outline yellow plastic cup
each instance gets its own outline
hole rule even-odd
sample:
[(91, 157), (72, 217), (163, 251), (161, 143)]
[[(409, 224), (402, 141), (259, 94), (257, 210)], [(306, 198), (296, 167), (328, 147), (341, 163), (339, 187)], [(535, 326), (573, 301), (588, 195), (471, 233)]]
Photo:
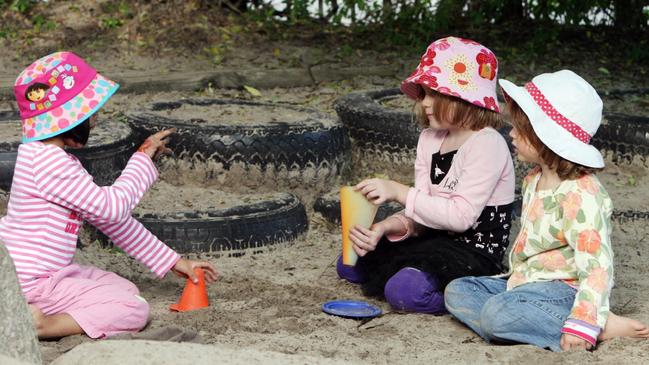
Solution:
[(342, 224), (342, 250), (343, 264), (349, 266), (355, 266), (358, 259), (356, 252), (352, 249), (352, 243), (349, 236), (350, 229), (356, 225), (366, 228), (370, 227), (374, 220), (378, 207), (367, 200), (363, 194), (357, 191), (351, 186), (343, 186), (340, 190), (341, 220)]

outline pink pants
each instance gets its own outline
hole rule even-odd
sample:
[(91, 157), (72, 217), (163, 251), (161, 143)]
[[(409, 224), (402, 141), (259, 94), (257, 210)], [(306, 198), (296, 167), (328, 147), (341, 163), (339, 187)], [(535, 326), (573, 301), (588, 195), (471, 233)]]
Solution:
[(46, 315), (65, 313), (69, 314), (79, 325), (90, 338), (100, 338), (127, 332), (136, 332), (140, 330), (146, 325), (149, 313), (149, 304), (139, 296), (139, 291), (133, 283), (113, 273), (101, 270), (95, 267), (72, 264), (56, 272), (53, 276), (42, 279), (38, 286), (26, 293), (27, 302), (36, 306)]

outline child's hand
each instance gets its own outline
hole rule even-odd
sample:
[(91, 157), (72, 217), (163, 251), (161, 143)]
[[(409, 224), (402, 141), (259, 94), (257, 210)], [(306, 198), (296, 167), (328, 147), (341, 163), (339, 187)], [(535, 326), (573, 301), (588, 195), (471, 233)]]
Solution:
[(381, 239), (385, 232), (382, 224), (374, 224), (368, 229), (358, 225), (356, 225), (350, 229), (350, 238), (353, 244), (352, 246), (355, 252), (360, 256), (365, 256), (369, 251), (374, 251), (380, 239)]
[(156, 133), (148, 137), (140, 147), (137, 152), (142, 152), (147, 154), (152, 159), (156, 158), (162, 154), (169, 154), (173, 152), (170, 149), (166, 147), (168, 141), (167, 137), (177, 130), (174, 128), (170, 128)]
[(562, 351), (581, 350), (589, 350), (593, 347), (591, 343), (581, 338), (570, 334), (565, 333), (561, 335), (560, 343)]
[(371, 202), (376, 205), (380, 204), (387, 201), (394, 200), (394, 190), (391, 185), (392, 181), (383, 179), (375, 178), (367, 179), (362, 181), (355, 186), (355, 190), (359, 191)]
[(205, 275), (205, 279), (206, 283), (210, 283), (216, 281), (219, 275), (215, 268), (211, 263), (204, 261), (197, 261), (189, 260), (181, 258), (174, 266), (171, 270), (179, 276), (183, 277), (187, 277), (191, 279), (195, 283), (199, 282), (194, 273), (194, 268), (200, 268), (204, 269)]
[(379, 205), (387, 201), (396, 201), (404, 205), (405, 203), (409, 188), (406, 186), (395, 181), (376, 178), (368, 179), (362, 181), (355, 186), (355, 190), (359, 191), (371, 202), (376, 205)]

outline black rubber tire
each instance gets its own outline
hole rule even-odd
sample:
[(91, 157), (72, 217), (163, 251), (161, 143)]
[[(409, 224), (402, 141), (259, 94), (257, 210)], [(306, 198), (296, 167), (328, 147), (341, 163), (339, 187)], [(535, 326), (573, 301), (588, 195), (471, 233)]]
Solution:
[(601, 125), (593, 139), (592, 144), (601, 150), (613, 151), (614, 155), (628, 160), (632, 159), (634, 155), (640, 155), (646, 158), (649, 154), (649, 118), (618, 113), (604, 113), (605, 124)]
[(362, 148), (367, 148), (389, 153), (401, 153), (405, 150), (410, 151), (415, 148), (421, 131), (409, 112), (386, 108), (377, 102), (381, 98), (398, 95), (402, 92), (398, 88), (373, 91), (349, 94), (336, 100), (334, 104), (334, 108), (343, 123), (347, 128), (356, 145)]
[[(89, 173), (94, 177), (95, 183), (102, 186), (111, 185), (121, 172), (139, 144), (137, 135), (131, 130), (124, 138), (120, 138), (108, 143), (98, 142), (94, 142), (91, 136), (88, 146), (81, 149), (75, 150), (69, 149), (67, 151), (76, 156)], [(0, 189), (8, 191), (10, 189), (17, 155), (17, 151), (20, 141), (4, 141), (0, 142)], [(3, 119), (0, 119), (0, 129), (4, 123), (19, 123), (18, 116), (14, 114)], [(114, 121), (109, 123), (122, 123)]]
[[(176, 158), (203, 161), (210, 161), (222, 164), (224, 170), (229, 170), (234, 163), (240, 163), (246, 166), (256, 165), (265, 170), (283, 167), (297, 172), (307, 167), (318, 169), (325, 168), (333, 172), (337, 175), (349, 165), (350, 144), (346, 129), (329, 116), (314, 110), (286, 104), (278, 104), (285, 108), (309, 113), (309, 117), (303, 121), (288, 123), (275, 121), (256, 125), (232, 125), (222, 124), (198, 125), (187, 120), (172, 119), (153, 114), (149, 111), (155, 111), (178, 108), (183, 104), (195, 105), (208, 107), (228, 104), (258, 106), (278, 106), (274, 104), (231, 99), (185, 99), (175, 102), (154, 103), (143, 110), (131, 112), (127, 114), (132, 127), (139, 132), (142, 137), (162, 129), (174, 127), (178, 130), (170, 139), (169, 146), (175, 153)], [(323, 121), (327, 121), (330, 125), (326, 125)]]
[[(228, 256), (241, 256), (247, 253), (253, 254), (263, 252), (265, 247), (284, 242), (290, 242), (308, 230), (308, 221), (305, 208), (296, 196), (288, 193), (278, 193), (276, 198), (247, 205), (233, 207), (227, 209), (202, 212), (180, 212), (167, 215), (152, 214), (132, 215), (163, 242), (178, 252), (183, 253), (213, 252), (222, 253)], [(96, 236), (91, 238), (97, 239), (104, 245), (111, 245), (107, 237), (95, 230)]]
[[(21, 141), (17, 140), (15, 141), (0, 141), (0, 190), (9, 191), (13, 177), (14, 167), (15, 169), (15, 163), (17, 156), (17, 149)], [(4, 128), (5, 123), (19, 123), (20, 115), (13, 111), (0, 111), (0, 128)]]
[[(326, 194), (316, 199), (313, 207), (315, 212), (319, 213), (329, 222), (335, 224), (340, 224), (341, 222), (340, 200), (337, 192), (331, 192), (333, 193)], [(397, 203), (389, 203), (379, 206), (375, 217), (374, 222), (378, 222), (403, 209), (401, 205)]]
[(86, 147), (76, 150), (70, 150), (70, 153), (78, 157), (81, 163), (94, 178), (96, 183), (101, 186), (111, 185), (120, 174), (139, 145), (139, 139), (133, 130), (127, 137), (107, 144), (95, 144), (91, 143)]
[[(401, 94), (400, 90), (395, 88), (368, 92), (349, 94), (337, 100), (334, 105), (339, 116), (350, 132), (351, 137), (355, 138), (356, 142), (377, 149), (396, 150), (416, 148), (419, 132), (409, 113), (384, 107), (377, 102), (382, 98)], [(622, 156), (627, 156), (638, 154), (649, 157), (649, 118), (618, 113), (604, 113), (605, 124), (600, 127), (592, 142), (594, 146), (600, 149), (609, 150)], [(634, 93), (646, 90), (622, 90), (620, 91), (610, 91), (611, 95)], [(506, 126), (500, 131), (511, 147), (511, 140), (508, 135), (510, 127)]]

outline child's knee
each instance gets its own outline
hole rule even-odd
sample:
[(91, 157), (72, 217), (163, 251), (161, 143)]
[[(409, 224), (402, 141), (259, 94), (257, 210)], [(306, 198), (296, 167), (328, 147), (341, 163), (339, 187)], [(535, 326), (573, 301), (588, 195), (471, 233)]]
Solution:
[(439, 284), (438, 279), (429, 274), (410, 267), (407, 267), (402, 269), (390, 278), (386, 284), (384, 290), (384, 294), (389, 304), (396, 309), (406, 311), (428, 313), (437, 313), (445, 311), (443, 295), (439, 290)]
[(128, 309), (127, 309), (130, 313), (129, 317), (131, 324), (128, 324), (128, 326), (132, 326), (131, 328), (135, 330), (140, 330), (145, 327), (148, 322), (150, 313), (150, 306), (146, 300), (140, 296), (136, 294), (133, 300), (128, 303)]
[(512, 309), (512, 301), (516, 299), (511, 296), (498, 295), (488, 300), (483, 307), (480, 316), (480, 325), (482, 330), (485, 335), (492, 339), (497, 338), (505, 338), (507, 333), (512, 329), (512, 324), (518, 321), (514, 318), (512, 318)]
[(462, 302), (466, 300), (466, 296), (470, 294), (472, 290), (471, 288), (473, 277), (465, 277), (463, 278), (459, 278), (452, 281), (447, 285), (444, 292), (445, 304), (446, 307), (452, 314), (454, 309), (462, 304)]

